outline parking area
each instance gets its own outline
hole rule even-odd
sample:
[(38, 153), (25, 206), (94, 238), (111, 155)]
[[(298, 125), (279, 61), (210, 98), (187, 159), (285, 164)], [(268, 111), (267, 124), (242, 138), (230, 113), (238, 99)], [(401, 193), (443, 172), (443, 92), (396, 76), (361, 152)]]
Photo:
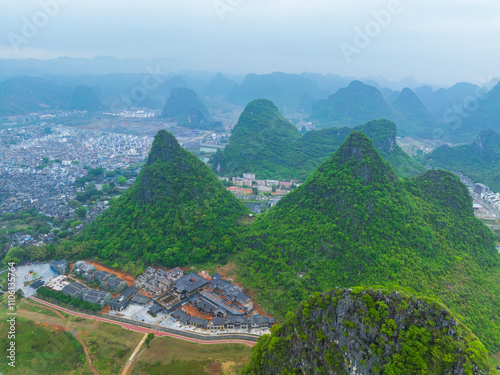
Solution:
[(167, 316), (163, 313), (158, 314), (155, 318), (148, 313), (149, 306), (146, 307), (138, 305), (131, 304), (122, 311), (118, 313), (113, 311), (109, 311), (108, 314), (130, 319), (147, 323), (154, 324), (160, 324)]
[(25, 296), (28, 297), (34, 294), (36, 290), (28, 286), (24, 286), (25, 282), (34, 280), (40, 278), (47, 284), (51, 280), (57, 276), (50, 268), (49, 263), (39, 263), (35, 264), (21, 266), (17, 266), (15, 271), (16, 281), (16, 289), (22, 289)]

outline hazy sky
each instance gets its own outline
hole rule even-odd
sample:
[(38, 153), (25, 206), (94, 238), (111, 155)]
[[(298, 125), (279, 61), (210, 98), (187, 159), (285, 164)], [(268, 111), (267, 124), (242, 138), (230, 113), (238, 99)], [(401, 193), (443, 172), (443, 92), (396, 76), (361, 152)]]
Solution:
[(110, 56), (145, 59), (170, 58), (185, 61), (188, 68), (236, 73), (284, 71), (292, 73), (313, 72), (358, 76), (379, 75), (395, 80), (411, 75), (420, 81), (439, 83), (466, 81), (478, 83), (500, 75), (500, 0), (397, 0), (385, 1), (365, 0), (134, 0), (0, 0), (0, 58), (36, 58), (43, 59), (65, 56), (81, 57)]

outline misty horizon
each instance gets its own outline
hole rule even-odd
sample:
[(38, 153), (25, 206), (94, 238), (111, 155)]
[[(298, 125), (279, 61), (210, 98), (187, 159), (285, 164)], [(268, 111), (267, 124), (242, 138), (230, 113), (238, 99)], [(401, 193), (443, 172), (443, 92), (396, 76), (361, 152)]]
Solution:
[(103, 4), (92, 0), (81, 3), (69, 0), (42, 0), (11, 4), (1, 0), (4, 11), (1, 15), (0, 59), (32, 59), (47, 60), (65, 56), (90, 59), (101, 56), (149, 61), (159, 59), (167, 59), (177, 62), (174, 71), (195, 70), (233, 74), (265, 74), (278, 71), (294, 74), (306, 72), (354, 77), (383, 77), (396, 83), (410, 76), (420, 83), (448, 86), (463, 81), (481, 85), (500, 75), (500, 69), (497, 64), (500, 47), (497, 36), (500, 29), (498, 18), (500, 3), (489, 0), (472, 3), (463, 0), (455, 2), (451, 11), (448, 3), (424, 1), (417, 3), (402, 0), (370, 1), (363, 5), (317, 0), (307, 3), (303, 1), (274, 2), (233, 0), (194, 1), (189, 4), (159, 2), (155, 0), (138, 3), (125, 3), (114, 0)]

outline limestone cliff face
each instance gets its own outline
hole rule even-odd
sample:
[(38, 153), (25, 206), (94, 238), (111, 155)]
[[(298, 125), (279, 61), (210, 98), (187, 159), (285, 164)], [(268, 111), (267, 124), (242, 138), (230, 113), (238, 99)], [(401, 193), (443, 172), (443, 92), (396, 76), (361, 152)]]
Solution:
[(399, 292), (385, 292), (378, 290), (357, 288), (353, 289), (335, 289), (328, 293), (319, 294), (304, 302), (295, 316), (289, 316), (284, 324), (275, 328), (270, 336), (262, 338), (254, 349), (252, 360), (242, 374), (488, 374), (491, 370), (484, 347), (467, 328), (452, 317), (447, 309), (435, 302), (427, 302)]

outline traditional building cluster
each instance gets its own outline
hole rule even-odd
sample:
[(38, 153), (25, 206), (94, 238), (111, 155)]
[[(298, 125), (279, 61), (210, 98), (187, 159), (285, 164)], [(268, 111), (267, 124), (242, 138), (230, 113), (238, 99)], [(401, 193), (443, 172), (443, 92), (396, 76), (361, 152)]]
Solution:
[(139, 275), (135, 282), (136, 286), (146, 291), (150, 294), (155, 297), (159, 296), (172, 288), (174, 282), (178, 279), (183, 275), (183, 271), (179, 268), (175, 268), (171, 270), (166, 271), (162, 269), (156, 269), (152, 267), (148, 267), (146, 271)]
[[(215, 331), (230, 329), (241, 329), (268, 328), (274, 324), (274, 319), (266, 316), (260, 316), (253, 314), (254, 306), (250, 296), (242, 291), (242, 288), (222, 278), (222, 274), (216, 273), (209, 279), (192, 272), (180, 277), (176, 271), (176, 279), (171, 282), (171, 288), (153, 299), (153, 305), (149, 311), (155, 315), (161, 312), (169, 314), (183, 325), (187, 326)], [(184, 308), (188, 304), (205, 316), (211, 318), (205, 318), (189, 315)], [(152, 269), (146, 271), (149, 278), (158, 281), (153, 275), (158, 275), (157, 270)], [(120, 300), (120, 307), (128, 303), (125, 297)], [(137, 284), (146, 285), (143, 279), (138, 280)], [(163, 275), (172, 274), (172, 270), (162, 272)]]
[(111, 294), (103, 291), (90, 289), (84, 285), (76, 282), (72, 282), (62, 288), (62, 293), (74, 298), (80, 299), (84, 301), (97, 304), (103, 307), (108, 304), (111, 299)]
[(266, 316), (251, 315), (249, 316), (237, 316), (217, 317), (212, 320), (191, 316), (180, 309), (172, 312), (172, 317), (178, 321), (183, 326), (188, 326), (198, 328), (215, 332), (227, 330), (241, 330), (264, 329), (272, 327), (275, 323), (274, 318)]
[(77, 276), (81, 276), (82, 278), (88, 281), (94, 281), (98, 282), (102, 289), (110, 291), (114, 293), (119, 293), (123, 291), (128, 286), (126, 282), (120, 278), (116, 277), (110, 273), (105, 271), (98, 271), (93, 265), (89, 264), (82, 260), (76, 262), (74, 266), (73, 271)]

